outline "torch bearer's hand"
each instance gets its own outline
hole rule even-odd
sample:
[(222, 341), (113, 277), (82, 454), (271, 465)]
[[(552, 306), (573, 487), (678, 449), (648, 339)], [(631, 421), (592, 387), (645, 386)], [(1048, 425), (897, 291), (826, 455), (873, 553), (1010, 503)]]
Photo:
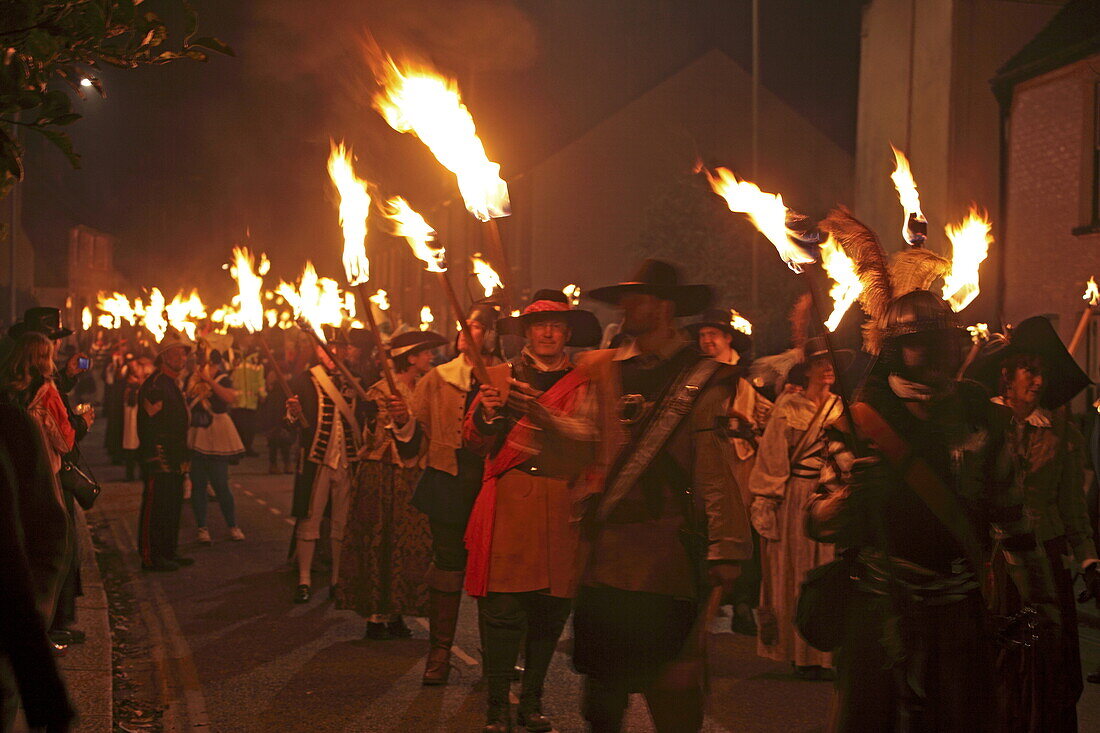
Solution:
[(408, 423), (410, 418), (410, 414), (404, 401), (400, 397), (392, 396), (388, 399), (387, 409), (391, 419), (395, 425), (402, 426)]
[(492, 419), (499, 410), (503, 407), (505, 403), (498, 389), (488, 384), (483, 384), (479, 385), (480, 403), (486, 418)]
[(302, 407), (300, 401), (297, 397), (291, 397), (286, 402), (285, 406), (287, 414), (294, 420), (297, 420), (301, 418), (303, 414)]
[(507, 402), (508, 407), (518, 413), (525, 415), (529, 413), (536, 400), (541, 396), (542, 392), (530, 386), (529, 384), (512, 379), (509, 382), (511, 386), (508, 397)]

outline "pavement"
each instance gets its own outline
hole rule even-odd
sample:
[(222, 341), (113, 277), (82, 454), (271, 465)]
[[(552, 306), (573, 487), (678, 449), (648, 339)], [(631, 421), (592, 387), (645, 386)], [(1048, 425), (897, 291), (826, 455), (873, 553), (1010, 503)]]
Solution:
[[(365, 622), (352, 612), (336, 610), (329, 599), (324, 569), (314, 574), (314, 600), (301, 606), (290, 602), (297, 576), (286, 560), (293, 520), (289, 515), (292, 476), (268, 474), (266, 460), (250, 457), (230, 471), (239, 524), (247, 536), (243, 542), (230, 541), (216, 502), (210, 502), (208, 525), (215, 541), (210, 547), (197, 545), (191, 508), (184, 506), (180, 551), (197, 559), (194, 565), (173, 573), (141, 573), (133, 541), (140, 498), (140, 483), (122, 481), (122, 468), (102, 464), (95, 468), (106, 489), (89, 517), (99, 535), (118, 552), (118, 567), (134, 600), (134, 618), (122, 624), (132, 658), (121, 664), (132, 680), (141, 680), (142, 705), (156, 708), (155, 723), (121, 728), (175, 731), (449, 731), (482, 729), (485, 698), (474, 605), (468, 598), (463, 601), (450, 685), (428, 689), (420, 685), (428, 629), (424, 619), (408, 619), (414, 638), (380, 642), (363, 640)], [(763, 659), (755, 654), (755, 639), (730, 633), (727, 618), (717, 618), (710, 631), (711, 697), (704, 731), (823, 731), (826, 725), (832, 685), (794, 679), (788, 666)], [(81, 730), (100, 730), (110, 696), (110, 654), (104, 658), (95, 636), (107, 622), (102, 586), (89, 569), (79, 625), (89, 632), (89, 643), (63, 660), (83, 717)], [(570, 667), (571, 632), (568, 626), (549, 672), (544, 703), (559, 731), (585, 731), (579, 712), (580, 680)], [(1100, 730), (1100, 685), (1087, 685), (1080, 707), (1081, 730)], [(1087, 671), (1100, 666), (1100, 629), (1082, 627), (1082, 653)], [(642, 699), (633, 699), (624, 731), (653, 731)], [(92, 442), (102, 442), (94, 433), (85, 452), (95, 455)], [(129, 638), (141, 626), (140, 641)]]

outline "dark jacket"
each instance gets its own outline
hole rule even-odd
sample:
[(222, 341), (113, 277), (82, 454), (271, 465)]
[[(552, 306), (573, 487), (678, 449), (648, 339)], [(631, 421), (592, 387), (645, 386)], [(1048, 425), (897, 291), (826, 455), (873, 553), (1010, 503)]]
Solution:
[[(176, 380), (158, 369), (142, 386), (139, 394), (138, 431), (140, 444), (139, 455), (152, 473), (185, 473), (189, 457), (187, 435), (189, 424), (189, 412), (182, 392)], [(146, 410), (149, 403), (161, 403), (161, 409), (151, 416)]]

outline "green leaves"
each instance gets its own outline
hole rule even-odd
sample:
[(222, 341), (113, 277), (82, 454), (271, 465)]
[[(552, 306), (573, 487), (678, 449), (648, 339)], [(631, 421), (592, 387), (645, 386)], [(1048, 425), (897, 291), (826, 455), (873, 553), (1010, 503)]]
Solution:
[[(10, 130), (15, 126), (30, 129), (48, 138), (77, 168), (80, 161), (67, 134), (59, 129), (80, 120), (81, 115), (72, 110), (71, 95), (56, 85), (60, 80), (82, 98), (86, 90), (80, 85), (85, 78), (102, 97), (106, 94), (101, 80), (93, 71), (102, 63), (126, 70), (184, 60), (207, 61), (211, 53), (234, 56), (231, 47), (212, 36), (197, 37), (199, 15), (189, 0), (175, 0), (182, 14), (182, 23), (171, 26), (139, 0), (4, 0), (4, 24), (0, 31), (0, 44), (5, 50), (0, 67), (0, 199), (13, 183), (23, 178), (23, 148)], [(170, 48), (174, 28), (178, 29), (178, 48)]]

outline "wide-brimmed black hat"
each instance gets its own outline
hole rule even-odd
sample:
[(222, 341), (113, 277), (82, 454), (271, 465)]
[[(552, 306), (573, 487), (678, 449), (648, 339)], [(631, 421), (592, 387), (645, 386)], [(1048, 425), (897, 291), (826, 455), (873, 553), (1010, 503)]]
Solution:
[(967, 372), (966, 376), (984, 384), (995, 394), (1000, 394), (1000, 379), (1002, 366), (1010, 357), (1024, 354), (1040, 356), (1044, 365), (1043, 391), (1040, 402), (1046, 409), (1055, 409), (1067, 403), (1092, 382), (1069, 352), (1049, 319), (1041, 316), (1034, 316), (1023, 321), (1014, 328), (1007, 337), (992, 339), (986, 346), (981, 355)]
[(703, 327), (710, 327), (715, 328), (731, 336), (731, 346), (740, 356), (745, 356), (752, 346), (751, 336), (733, 327), (731, 320), (731, 311), (715, 308), (709, 308), (700, 315), (699, 319), (684, 327), (692, 337), (697, 340), (699, 332)]
[(530, 304), (526, 306), (521, 314), (500, 319), (498, 329), (501, 334), (523, 336), (526, 327), (541, 318), (552, 317), (566, 320), (572, 335), (566, 345), (574, 347), (588, 347), (598, 345), (602, 338), (602, 329), (596, 316), (591, 312), (573, 307), (568, 297), (561, 290), (543, 289), (535, 293)]
[[(824, 336), (816, 336), (807, 339), (803, 346), (803, 360), (807, 363), (815, 359), (822, 358), (830, 359), (830, 363), (834, 363), (830, 357), (830, 351), (828, 342)], [(835, 360), (835, 365), (842, 373), (851, 365), (855, 357), (854, 351), (847, 349), (832, 349), (832, 356)]]
[(598, 288), (589, 292), (588, 296), (596, 300), (613, 305), (618, 305), (624, 296), (631, 294), (646, 294), (676, 303), (676, 317), (696, 315), (706, 308), (712, 300), (712, 291), (709, 285), (697, 284), (682, 284), (676, 267), (665, 261), (654, 259), (646, 259), (641, 264), (633, 279), (619, 284)]
[(26, 333), (35, 332), (44, 334), (51, 340), (58, 340), (73, 334), (72, 330), (62, 326), (60, 309), (49, 307), (35, 307), (27, 310), (24, 315), (23, 320), (12, 325), (9, 331), (9, 336), (16, 339)]
[(436, 348), (448, 344), (447, 338), (433, 331), (408, 331), (397, 335), (390, 340), (389, 351), (391, 357), (395, 358), (402, 355), (411, 356), (420, 351)]

